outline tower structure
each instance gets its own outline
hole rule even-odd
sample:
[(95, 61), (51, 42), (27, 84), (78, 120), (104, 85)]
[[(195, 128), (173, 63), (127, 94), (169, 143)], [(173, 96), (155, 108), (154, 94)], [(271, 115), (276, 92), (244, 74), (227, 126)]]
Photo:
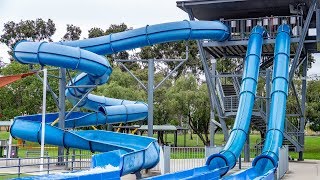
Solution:
[[(304, 142), (304, 130), (306, 122), (306, 83), (308, 60), (309, 55), (319, 51), (320, 31), (320, 0), (279, 0), (275, 1), (269, 0), (187, 0), (183, 1), (177, 1), (177, 6), (188, 14), (191, 20), (218, 20), (223, 22), (230, 28), (231, 36), (229, 40), (224, 42), (202, 41), (198, 41), (198, 46), (206, 76), (206, 80), (211, 87), (208, 88), (212, 101), (212, 112), (217, 112), (221, 127), (227, 140), (228, 136), (228, 129), (226, 125), (225, 120), (236, 116), (237, 111), (243, 65), (243, 61), (241, 60), (235, 68), (230, 72), (217, 72), (215, 66), (216, 60), (222, 60), (243, 59), (245, 58), (248, 41), (251, 30), (257, 25), (262, 25), (267, 30), (268, 35), (263, 44), (262, 60), (260, 66), (260, 76), (264, 83), (265, 93), (257, 95), (254, 111), (252, 115), (252, 128), (261, 132), (262, 140), (258, 145), (262, 145), (266, 132), (269, 113), (272, 71), (276, 33), (278, 28), (282, 24), (286, 24), (290, 25), (292, 31), (290, 53), (291, 63), (289, 74), (290, 93), (294, 97), (296, 105), (296, 111), (287, 111), (284, 136), (285, 138), (285, 144), (288, 144), (291, 150), (299, 153), (299, 160), (303, 160)], [(293, 79), (298, 69), (302, 69), (302, 82), (300, 86), (296, 85)], [(245, 154), (245, 159), (249, 160), (249, 141), (244, 148)], [(211, 68), (208, 62), (209, 57), (212, 63)]]

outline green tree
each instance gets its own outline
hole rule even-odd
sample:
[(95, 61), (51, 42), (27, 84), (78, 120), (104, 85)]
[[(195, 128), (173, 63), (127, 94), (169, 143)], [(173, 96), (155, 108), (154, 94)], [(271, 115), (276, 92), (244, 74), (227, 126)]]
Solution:
[(63, 36), (62, 40), (66, 41), (67, 40), (76, 40), (80, 39), (81, 33), (82, 32), (80, 28), (80, 27), (75, 26), (71, 24), (67, 24), (67, 31), (65, 35)]
[(35, 20), (29, 20), (21, 21), (17, 23), (10, 21), (4, 24), (4, 34), (2, 34), (0, 38), (0, 42), (1, 42), (7, 45), (10, 49), (9, 54), (12, 55), (12, 50), (14, 46), (17, 42), (21, 40), (40, 41), (44, 40), (51, 41), (51, 37), (54, 33), (56, 30), (55, 25), (51, 19), (49, 19), (46, 21), (40, 18)]
[(171, 100), (169, 106), (173, 114), (180, 115), (187, 119), (188, 124), (195, 134), (196, 133), (199, 137), (205, 146), (210, 143), (209, 136), (210, 107), (208, 93), (206, 84), (199, 84), (196, 79), (195, 75), (185, 75), (187, 76), (182, 76), (178, 79), (174, 85), (167, 93), (168, 98)]
[(307, 93), (307, 111), (306, 116), (309, 121), (310, 127), (311, 130), (316, 131), (320, 131), (320, 98), (319, 94), (320, 90), (320, 81), (310, 81), (308, 82)]
[[(158, 44), (141, 48), (141, 50), (138, 54), (139, 58), (144, 59), (182, 59), (186, 58), (186, 45), (188, 45), (188, 60), (178, 69), (176, 74), (174, 77), (178, 78), (180, 75), (186, 72), (190, 71), (193, 73), (198, 75), (202, 73), (202, 67), (199, 58), (197, 46), (195, 41), (177, 41), (179, 42), (174, 42)], [(158, 69), (161, 68), (167, 73), (177, 65), (177, 62), (166, 62), (166, 67), (165, 69), (163, 65), (157, 67)]]
[[(103, 36), (121, 32), (125, 31), (130, 30), (125, 23), (121, 23), (119, 24), (111, 24), (108, 29), (104, 30), (100, 28), (95, 27), (90, 29), (88, 35), (89, 38), (91, 38)], [(136, 55), (134, 54), (130, 56), (128, 52), (129, 51), (122, 51), (112, 55), (108, 55), (107, 57), (110, 61), (112, 65), (115, 58), (116, 59), (130, 59), (128, 58), (135, 59), (136, 57)], [(137, 70), (141, 68), (141, 64), (139, 65), (138, 63), (134, 62), (125, 62), (126, 66), (131, 70)], [(122, 71), (125, 71), (125, 69), (121, 67), (120, 67)]]
[[(42, 82), (33, 75), (20, 80), (10, 84), (0, 89), (0, 113), (2, 116), (0, 120), (7, 120), (25, 114), (36, 114), (41, 112), (42, 102)], [(24, 73), (28, 71), (28, 66), (21, 64), (17, 62), (13, 62), (3, 68), (2, 69), (2, 75), (10, 75), (15, 74)], [(47, 97), (48, 95), (47, 102), (47, 112), (54, 112), (57, 110), (54, 101), (52, 97), (51, 99), (51, 95), (48, 91)], [(53, 89), (57, 89), (58, 85), (57, 80), (53, 80), (49, 79), (50, 84)]]

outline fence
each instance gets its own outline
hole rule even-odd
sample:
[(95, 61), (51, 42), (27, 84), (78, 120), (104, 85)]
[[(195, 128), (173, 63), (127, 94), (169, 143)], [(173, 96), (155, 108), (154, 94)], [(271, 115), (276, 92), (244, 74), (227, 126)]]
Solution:
[[(53, 156), (51, 155), (43, 157), (45, 163), (41, 164), (41, 157), (33, 157), (11, 158), (0, 158), (0, 179), (6, 179), (24, 176), (36, 175), (45, 174), (59, 173), (66, 172), (89, 169), (91, 165), (91, 157), (93, 153), (89, 151), (83, 150), (77, 150), (74, 149), (70, 150), (71, 154), (62, 156)], [(40, 171), (40, 165), (44, 165), (43, 171)], [(62, 162), (58, 162), (58, 158), (65, 160)]]
[[(6, 179), (10, 178), (34, 175), (58, 173), (89, 169), (91, 165), (91, 156), (94, 154), (89, 151), (71, 149), (69, 155), (61, 156), (66, 160), (62, 163), (58, 163), (58, 156), (48, 156), (44, 157), (44, 167), (43, 171), (39, 171), (41, 157), (23, 158), (4, 158), (0, 159), (0, 179)], [(223, 148), (219, 146), (214, 148), (204, 147), (175, 147), (163, 146), (161, 152), (160, 159), (160, 163), (151, 170), (161, 172), (161, 174), (170, 173), (199, 167), (204, 165), (207, 157), (212, 154), (220, 152)], [(288, 147), (285, 147), (280, 150), (280, 156), (281, 160), (279, 163), (278, 177), (282, 177), (288, 169)], [(251, 167), (251, 162), (244, 162), (243, 153), (242, 153), (235, 168), (231, 172), (231, 173)], [(250, 155), (251, 159), (260, 154), (261, 152), (262, 145), (250, 146)]]

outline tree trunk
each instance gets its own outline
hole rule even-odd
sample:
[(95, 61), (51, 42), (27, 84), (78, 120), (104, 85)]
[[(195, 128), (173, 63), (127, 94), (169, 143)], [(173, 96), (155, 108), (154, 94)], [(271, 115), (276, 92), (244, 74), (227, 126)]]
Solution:
[(189, 112), (188, 117), (188, 121), (191, 128), (198, 136), (205, 146), (206, 144), (207, 146), (207, 142), (204, 138), (202, 134), (198, 129), (193, 126), (192, 121), (192, 117)]

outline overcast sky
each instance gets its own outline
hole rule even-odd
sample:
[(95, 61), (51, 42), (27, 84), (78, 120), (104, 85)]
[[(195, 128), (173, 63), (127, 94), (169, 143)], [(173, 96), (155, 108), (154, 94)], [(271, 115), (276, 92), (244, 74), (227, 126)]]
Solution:
[[(58, 42), (64, 34), (66, 30), (66, 24), (72, 24), (81, 27), (82, 33), (82, 37), (87, 37), (88, 30), (93, 27), (99, 27), (103, 29), (108, 28), (110, 24), (118, 24), (123, 22), (130, 27), (137, 28), (142, 26), (166, 22), (183, 20), (188, 18), (187, 14), (178, 8), (176, 6), (176, 0), (0, 0), (0, 30), (2, 35), (3, 23), (10, 21), (20, 22), (18, 21), (22, 20), (41, 18), (45, 20), (49, 18), (53, 20), (56, 25), (57, 30), (52, 39)], [(309, 74), (320, 73), (320, 56), (316, 55), (315, 57), (319, 60), (309, 72)], [(0, 57), (8, 58), (6, 45), (0, 44)]]

